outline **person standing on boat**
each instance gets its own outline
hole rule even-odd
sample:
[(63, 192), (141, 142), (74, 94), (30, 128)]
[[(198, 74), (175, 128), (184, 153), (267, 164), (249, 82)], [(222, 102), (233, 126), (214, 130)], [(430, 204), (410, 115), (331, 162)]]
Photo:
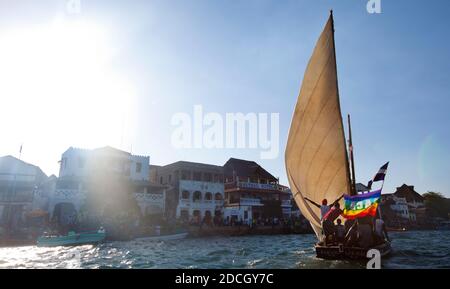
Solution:
[(343, 198), (344, 194), (332, 203), (332, 205), (328, 205), (328, 203), (327, 199), (323, 199), (322, 202), (322, 206), (306, 197), (304, 199), (308, 201), (312, 204), (320, 209), (321, 213), (321, 219), (322, 221), (324, 217), (333, 206), (334, 204), (338, 202)]
[(341, 219), (337, 219), (337, 223), (336, 227), (335, 238), (337, 241), (337, 242), (342, 243), (344, 242), (345, 234), (346, 233), (344, 225), (342, 225), (342, 223)]
[(363, 248), (368, 248), (372, 246), (374, 242), (373, 225), (373, 218), (370, 216), (366, 216), (364, 217), (358, 218), (358, 225), (357, 229), (358, 235), (358, 245)]
[(382, 243), (384, 239), (390, 241), (384, 221), (378, 216), (375, 221), (375, 227), (374, 225), (375, 236), (378, 242)]
[(330, 237), (333, 237), (336, 231), (336, 226), (335, 228), (334, 222), (338, 217), (342, 215), (343, 211), (344, 210), (340, 209), (340, 204), (336, 201), (333, 206), (323, 217), (322, 222), (322, 226), (323, 232), (325, 236), (325, 245)]

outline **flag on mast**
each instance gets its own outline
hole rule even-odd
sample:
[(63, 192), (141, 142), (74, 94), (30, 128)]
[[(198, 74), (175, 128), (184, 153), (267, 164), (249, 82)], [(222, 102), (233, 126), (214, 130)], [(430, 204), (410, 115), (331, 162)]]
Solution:
[(389, 163), (388, 161), (387, 163), (382, 166), (372, 180), (368, 182), (368, 189), (371, 190), (373, 182), (382, 181), (386, 180), (385, 179), (386, 174)]

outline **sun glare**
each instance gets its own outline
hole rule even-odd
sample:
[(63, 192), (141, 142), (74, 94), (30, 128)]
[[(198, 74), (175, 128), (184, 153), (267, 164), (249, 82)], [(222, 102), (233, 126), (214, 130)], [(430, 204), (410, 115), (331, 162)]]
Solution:
[(117, 46), (110, 40), (108, 30), (97, 23), (80, 20), (70, 20), (58, 18), (49, 23), (18, 28), (0, 30), (0, 95), (1, 107), (0, 120), (1, 132), (0, 155), (15, 154), (21, 143), (25, 143), (27, 149), (24, 153), (28, 161), (41, 159), (37, 163), (42, 164), (42, 157), (50, 156), (52, 164), (57, 165), (55, 161), (68, 146), (75, 145), (88, 148), (103, 145), (125, 146), (134, 133), (132, 120), (135, 92), (132, 84), (126, 76), (113, 66), (113, 60), (119, 53), (112, 48)]

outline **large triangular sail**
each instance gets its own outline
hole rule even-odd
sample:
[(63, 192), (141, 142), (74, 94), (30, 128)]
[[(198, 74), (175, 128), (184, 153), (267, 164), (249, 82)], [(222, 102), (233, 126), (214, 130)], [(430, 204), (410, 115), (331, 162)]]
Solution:
[(317, 43), (304, 75), (302, 84), (293, 116), (289, 133), (285, 155), (285, 161), (288, 179), (292, 193), (297, 204), (302, 213), (310, 222), (317, 236), (321, 237), (320, 210), (304, 199), (307, 198), (319, 203), (325, 198), (331, 203), (344, 193), (349, 194), (351, 189), (348, 159), (338, 91), (333, 18), (332, 13)]

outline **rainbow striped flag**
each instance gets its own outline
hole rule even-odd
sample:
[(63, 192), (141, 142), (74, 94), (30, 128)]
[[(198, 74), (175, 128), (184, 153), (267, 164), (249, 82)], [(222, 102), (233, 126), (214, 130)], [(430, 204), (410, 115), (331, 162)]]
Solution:
[(344, 196), (344, 205), (345, 203), (343, 215), (346, 219), (354, 219), (363, 217), (368, 216), (375, 216), (377, 211), (378, 205), (380, 201), (381, 197), (381, 190), (378, 190), (364, 194), (351, 196), (347, 195)]

